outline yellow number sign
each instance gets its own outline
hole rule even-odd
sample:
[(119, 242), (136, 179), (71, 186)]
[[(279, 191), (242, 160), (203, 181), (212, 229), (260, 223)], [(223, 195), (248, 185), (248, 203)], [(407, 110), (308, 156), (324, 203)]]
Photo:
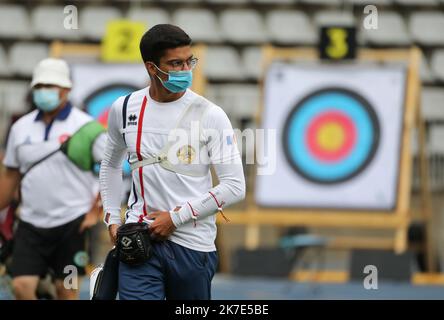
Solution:
[(332, 28), (327, 31), (328, 36), (330, 40), (330, 45), (325, 49), (329, 57), (335, 59), (340, 59), (347, 55), (348, 51), (347, 36), (347, 32), (345, 29), (337, 28)]
[(136, 22), (128, 20), (115, 20), (107, 23), (106, 33), (102, 43), (102, 60), (106, 62), (141, 62), (141, 57), (139, 47), (140, 40), (146, 30), (146, 24), (142, 22)]

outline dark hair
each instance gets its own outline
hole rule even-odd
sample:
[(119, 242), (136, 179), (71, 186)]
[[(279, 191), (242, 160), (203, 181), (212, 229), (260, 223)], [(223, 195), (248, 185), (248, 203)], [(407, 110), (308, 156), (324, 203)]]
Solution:
[(177, 26), (169, 24), (158, 24), (149, 29), (142, 37), (140, 43), (140, 49), (142, 58), (144, 62), (148, 61), (152, 61), (156, 64), (158, 64), (166, 49), (170, 49), (190, 45), (192, 41), (190, 37), (183, 30)]

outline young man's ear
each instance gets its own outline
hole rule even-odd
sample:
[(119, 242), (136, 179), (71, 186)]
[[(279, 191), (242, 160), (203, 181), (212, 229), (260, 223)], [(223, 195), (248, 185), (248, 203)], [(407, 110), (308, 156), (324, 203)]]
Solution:
[(156, 73), (156, 69), (154, 65), (152, 64), (154, 63), (149, 62), (145, 62), (145, 66), (148, 73), (149, 73), (150, 77), (154, 77)]

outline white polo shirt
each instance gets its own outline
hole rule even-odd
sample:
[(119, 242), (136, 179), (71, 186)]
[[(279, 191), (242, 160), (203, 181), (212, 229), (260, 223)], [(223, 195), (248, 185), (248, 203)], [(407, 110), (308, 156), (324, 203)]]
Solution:
[[(80, 169), (73, 163), (61, 151), (34, 166), (21, 180), (21, 195), (22, 199), (20, 219), (40, 228), (53, 228), (67, 223), (88, 212), (91, 208), (99, 191), (98, 180), (92, 172), (86, 172)], [(12, 126), (7, 143), (6, 153), (3, 163), (6, 167), (19, 169), (22, 174), (28, 169), (33, 162), (52, 151), (58, 148), (63, 141), (74, 133), (83, 125), (93, 119), (89, 115), (68, 103), (66, 107), (62, 109), (53, 122), (47, 125), (43, 122), (41, 111), (35, 110), (22, 117)]]

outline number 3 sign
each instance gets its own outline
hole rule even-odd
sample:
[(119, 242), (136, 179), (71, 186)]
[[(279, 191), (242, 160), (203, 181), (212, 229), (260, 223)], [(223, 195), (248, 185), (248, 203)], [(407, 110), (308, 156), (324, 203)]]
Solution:
[(356, 41), (355, 36), (356, 32), (354, 27), (340, 27), (334, 26), (336, 27), (322, 27), (321, 29), (319, 49), (320, 51), (320, 58), (323, 59), (337, 60), (346, 59), (351, 59), (355, 58), (356, 54)]

